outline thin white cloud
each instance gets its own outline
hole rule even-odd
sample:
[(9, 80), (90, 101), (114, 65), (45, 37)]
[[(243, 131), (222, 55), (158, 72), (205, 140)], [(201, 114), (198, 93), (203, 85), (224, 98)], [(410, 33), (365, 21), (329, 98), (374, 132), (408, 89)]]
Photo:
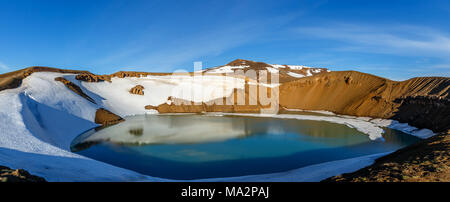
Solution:
[(10, 70), (10, 68), (6, 65), (0, 61), (0, 71), (5, 72)]
[[(158, 37), (157, 33), (137, 39), (118, 49), (113, 52), (93, 61), (93, 65), (108, 65), (120, 63), (125, 60), (128, 68), (142, 70), (165, 71), (169, 68), (192, 68), (190, 67), (181, 67), (178, 65), (196, 60), (202, 57), (215, 56), (219, 55), (226, 51), (231, 49), (259, 39), (271, 30), (284, 24), (294, 18), (294, 16), (287, 14), (283, 16), (273, 17), (269, 19), (257, 19), (245, 20), (213, 26), (208, 30), (200, 30), (194, 34), (192, 33), (184, 37), (179, 37), (168, 40), (163, 37)], [(158, 41), (158, 43), (152, 43), (152, 41)]]
[(450, 64), (439, 64), (431, 66), (431, 68), (442, 69), (450, 69)]
[(241, 45), (250, 41), (260, 34), (249, 35), (246, 26), (235, 25), (233, 28), (227, 28), (199, 34), (198, 36), (193, 37), (188, 40), (180, 39), (175, 39), (165, 47), (162, 47), (156, 51), (149, 51), (140, 59), (133, 63), (137, 66), (162, 66), (162, 68), (173, 67), (181, 63), (194, 60), (198, 57), (206, 56), (217, 55), (229, 49)]
[(448, 59), (450, 52), (450, 38), (448, 34), (426, 27), (401, 25), (401, 26), (364, 25), (354, 24), (334, 24), (330, 26), (304, 27), (297, 28), (296, 32), (304, 36), (338, 41), (345, 44), (338, 50), (347, 51), (354, 51), (392, 54), (410, 56), (426, 56), (443, 58)]
[(228, 30), (224, 29), (211, 32), (203, 33), (188, 39), (177, 38), (167, 42), (163, 46), (159, 45), (155, 46), (147, 43), (142, 38), (142, 45), (137, 45), (133, 44), (124, 48), (119, 49), (114, 53), (98, 59), (95, 63), (97, 65), (108, 65), (120, 62), (122, 60), (128, 61), (127, 66), (134, 69), (150, 69), (158, 71), (162, 71), (168, 68), (173, 68), (186, 61), (193, 61), (198, 57), (219, 54), (226, 50), (240, 45), (244, 43), (248, 42), (249, 38), (242, 29), (240, 27)]

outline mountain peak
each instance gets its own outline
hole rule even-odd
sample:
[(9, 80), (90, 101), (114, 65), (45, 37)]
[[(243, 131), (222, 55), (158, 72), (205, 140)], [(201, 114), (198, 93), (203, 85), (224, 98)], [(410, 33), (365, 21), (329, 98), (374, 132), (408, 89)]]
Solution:
[(237, 59), (225, 65), (228, 66), (248, 66), (253, 69), (262, 69), (268, 67), (272, 67), (272, 66), (266, 63), (262, 62), (257, 62), (249, 60), (239, 59)]

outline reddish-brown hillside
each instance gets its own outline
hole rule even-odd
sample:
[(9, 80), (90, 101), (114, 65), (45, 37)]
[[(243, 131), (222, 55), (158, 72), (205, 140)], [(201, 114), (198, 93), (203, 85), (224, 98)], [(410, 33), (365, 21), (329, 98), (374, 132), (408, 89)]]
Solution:
[(449, 91), (450, 85), (450, 79), (442, 77), (427, 77), (415, 78), (400, 82), (393, 81), (368, 74), (352, 71), (344, 71), (340, 72), (330, 72), (285, 83), (280, 86), (280, 103), (281, 107), (291, 109), (322, 110), (331, 111), (340, 114), (386, 118), (393, 118), (403, 122), (408, 122), (419, 127), (429, 128), (439, 131), (443, 131), (448, 129), (450, 121)]

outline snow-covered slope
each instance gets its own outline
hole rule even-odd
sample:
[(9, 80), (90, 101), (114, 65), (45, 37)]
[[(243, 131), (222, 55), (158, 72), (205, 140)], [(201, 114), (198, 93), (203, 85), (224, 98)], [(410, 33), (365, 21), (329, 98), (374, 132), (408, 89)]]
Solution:
[[(102, 82), (94, 83), (84, 82), (80, 85), (86, 90), (101, 96), (104, 99), (95, 101), (119, 116), (126, 116), (138, 114), (144, 114), (149, 111), (144, 109), (146, 105), (150, 105), (157, 106), (168, 101), (168, 97), (172, 97), (197, 102), (206, 102), (215, 99), (229, 96), (235, 88), (239, 89), (243, 89), (245, 84), (245, 80), (233, 77), (217, 76), (211, 75), (199, 77), (174, 75), (172, 76), (151, 76), (136, 78), (137, 77), (116, 78), (112, 78), (110, 82)], [(137, 85), (142, 85), (146, 93), (143, 95), (138, 95), (130, 94), (128, 90)], [(69, 80), (80, 83), (72, 76)]]
[(224, 65), (226, 66), (222, 66), (205, 70), (204, 71), (204, 72), (211, 73), (231, 73), (237, 70), (245, 70), (243, 69), (248, 68), (251, 66), (245, 65), (240, 65), (236, 66)]
[[(188, 100), (206, 102), (213, 99), (229, 96), (234, 88), (243, 88), (245, 83), (244, 79), (226, 77), (215, 75), (208, 75), (200, 79), (187, 76), (150, 76), (138, 78), (131, 77), (121, 78), (112, 78), (111, 82), (81, 82), (75, 79), (75, 74), (40, 72), (31, 75), (24, 79), (20, 87), (6, 90), (0, 91), (0, 165), (16, 168), (23, 168), (31, 173), (45, 178), (50, 181), (154, 181), (165, 180), (144, 175), (81, 156), (70, 152), (70, 145), (72, 140), (84, 131), (97, 126), (94, 122), (96, 109), (103, 107), (119, 115), (124, 116), (147, 113), (150, 111), (143, 109), (145, 105), (158, 105), (168, 101), (169, 96)], [(369, 134), (373, 139), (377, 139), (382, 131), (381, 126), (393, 125), (381, 120), (376, 121), (361, 119), (355, 120), (355, 117), (341, 117), (333, 119), (327, 117), (325, 121), (333, 121), (355, 127)], [(57, 77), (63, 77), (77, 85), (90, 97), (94, 100), (97, 105), (69, 90), (63, 83), (53, 80)], [(348, 169), (340, 168), (342, 172), (349, 171), (370, 164), (373, 157), (369, 157), (363, 163), (355, 164), (350, 163)], [(145, 96), (130, 94), (129, 90), (136, 85), (141, 85), (145, 87)], [(315, 180), (330, 177), (336, 173), (331, 172), (315, 173)], [(288, 172), (282, 175), (286, 181), (291, 176), (299, 176), (298, 172)], [(399, 129), (410, 130), (406, 125), (399, 125)], [(300, 118), (286, 115), (278, 118)], [(195, 91), (199, 85), (203, 87), (201, 92)], [(328, 171), (330, 167), (321, 169)], [(306, 117), (310, 119), (318, 119), (313, 117)], [(329, 166), (335, 164), (326, 164), (323, 166)]]
[(205, 69), (201, 72), (208, 73), (232, 73), (238, 71), (243, 71), (244, 73), (250, 70), (259, 71), (267, 71), (271, 73), (276, 73), (281, 75), (279, 76), (285, 76), (295, 78), (299, 78), (311, 76), (324, 72), (330, 72), (326, 68), (322, 68), (310, 67), (298, 65), (288, 65), (268, 64), (264, 63), (238, 59), (227, 64), (227, 65)]
[[(115, 78), (110, 82), (90, 83), (77, 81), (74, 74), (68, 74), (44, 72), (36, 72), (23, 80), (21, 86), (17, 88), (0, 91), (0, 165), (16, 168), (22, 168), (35, 175), (42, 176), (50, 181), (158, 181), (162, 179), (146, 176), (81, 156), (70, 151), (71, 142), (81, 133), (98, 125), (94, 123), (96, 110), (102, 106), (122, 116), (146, 113), (144, 106), (150, 104), (158, 105), (166, 102), (169, 96), (198, 101), (208, 101), (219, 97), (228, 96), (234, 88), (242, 88), (245, 82), (239, 79), (211, 76), (195, 79), (189, 76), (129, 78)], [(55, 77), (64, 77), (80, 87), (90, 97), (94, 99), (97, 105), (71, 91), (63, 83), (55, 81)], [(147, 92), (145, 96), (130, 94), (129, 89), (137, 84), (144, 85)], [(199, 85), (208, 86), (200, 94), (192, 88)]]
[(153, 179), (134, 172), (90, 159), (70, 152), (70, 144), (73, 139), (85, 130), (97, 126), (93, 121), (97, 107), (81, 97), (70, 91), (61, 83), (53, 81), (55, 77), (61, 75), (57, 73), (36, 73), (25, 79), (19, 88), (1, 91), (0, 96), (0, 164), (15, 168), (23, 168), (36, 175), (42, 176), (50, 181), (136, 181)]

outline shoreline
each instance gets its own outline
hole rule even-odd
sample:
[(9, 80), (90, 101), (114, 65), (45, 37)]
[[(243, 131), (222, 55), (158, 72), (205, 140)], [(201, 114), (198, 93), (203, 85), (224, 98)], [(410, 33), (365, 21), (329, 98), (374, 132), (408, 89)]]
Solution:
[[(240, 176), (221, 178), (213, 178), (189, 180), (178, 180), (161, 178), (144, 175), (142, 181), (153, 181), (150, 179), (159, 179), (156, 181), (171, 182), (212, 182), (216, 181), (221, 182), (242, 182), (259, 181), (282, 182), (317, 182), (335, 176), (342, 174), (356, 171), (365, 167), (370, 166), (376, 161), (376, 159), (387, 155), (396, 151), (377, 154), (374, 154), (352, 158), (326, 162), (307, 166), (282, 172), (254, 175)], [(321, 119), (321, 116), (304, 115), (291, 115), (287, 117), (283, 114), (275, 115), (232, 113), (206, 113), (205, 116), (243, 116), (260, 117), (281, 118), (285, 118), (307, 120)], [(356, 116), (350, 119), (370, 123), (369, 121), (358, 120)], [(101, 162), (94, 159), (91, 159), (87, 157), (82, 157), (92, 161)], [(319, 121), (325, 121), (336, 122), (331, 119), (325, 120), (316, 120)], [(329, 116), (322, 116), (323, 117), (336, 118), (337, 116)], [(153, 115), (168, 115), (166, 114), (150, 114)], [(349, 120), (347, 121), (340, 124), (348, 124)], [(175, 115), (188, 115), (179, 113)], [(308, 111), (312, 113), (317, 113), (313, 111)], [(67, 152), (73, 153), (69, 149)], [(133, 172), (132, 170), (124, 169)], [(45, 175), (40, 175), (45, 178)], [(347, 117), (345, 118), (349, 119), (351, 118)], [(109, 164), (107, 165), (114, 166)]]
[(450, 182), (450, 131), (447, 131), (404, 148), (398, 150), (394, 152), (376, 159), (374, 163), (357, 171), (349, 173), (346, 173), (325, 179), (321, 182)]

